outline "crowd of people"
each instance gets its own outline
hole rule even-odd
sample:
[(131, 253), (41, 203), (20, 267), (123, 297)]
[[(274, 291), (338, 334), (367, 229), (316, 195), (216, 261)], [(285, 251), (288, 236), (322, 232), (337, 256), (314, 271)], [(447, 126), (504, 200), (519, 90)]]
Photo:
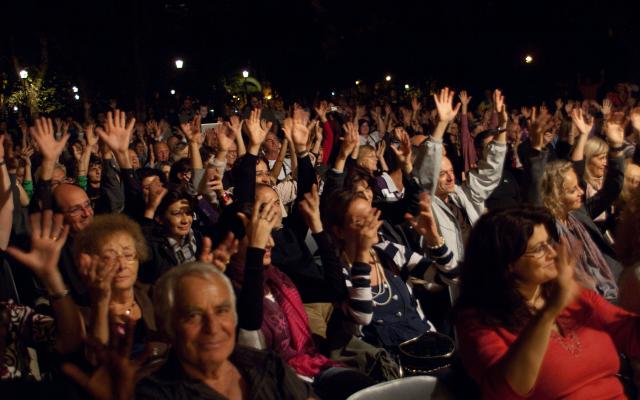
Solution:
[(83, 122), (63, 115), (16, 121), (17, 130), (0, 126), (0, 385), (0, 393), (28, 398), (53, 397), (109, 399), (342, 399), (378, 383), (416, 374), (436, 375), (452, 398), (621, 398), (636, 396), (640, 366), (640, 113), (631, 85), (621, 84), (602, 101), (558, 99), (553, 103), (509, 109), (500, 89), (473, 105), (471, 94), (443, 88), (430, 97), (398, 101), (376, 96), (362, 100), (344, 96), (274, 109), (255, 96), (242, 111), (215, 118), (189, 98), (171, 117), (160, 110), (142, 120), (115, 107), (86, 110)]

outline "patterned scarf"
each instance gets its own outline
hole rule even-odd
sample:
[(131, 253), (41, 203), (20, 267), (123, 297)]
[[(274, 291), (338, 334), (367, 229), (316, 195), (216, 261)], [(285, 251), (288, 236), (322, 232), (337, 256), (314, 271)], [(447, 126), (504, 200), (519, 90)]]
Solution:
[(609, 266), (600, 250), (594, 242), (584, 226), (570, 212), (565, 224), (557, 221), (556, 225), (561, 236), (565, 236), (569, 241), (570, 246), (574, 253), (578, 255), (575, 273), (577, 281), (585, 287), (595, 290), (607, 300), (616, 300), (618, 296), (618, 287)]
[[(282, 310), (288, 325), (290, 334), (289, 346), (295, 355), (285, 361), (299, 374), (310, 377), (316, 376), (323, 370), (337, 364), (318, 352), (313, 342), (306, 312), (299, 294), (295, 286), (286, 275), (275, 266), (267, 266), (264, 271), (265, 279), (265, 289), (269, 289)], [(268, 323), (271, 319), (265, 317), (264, 321)]]

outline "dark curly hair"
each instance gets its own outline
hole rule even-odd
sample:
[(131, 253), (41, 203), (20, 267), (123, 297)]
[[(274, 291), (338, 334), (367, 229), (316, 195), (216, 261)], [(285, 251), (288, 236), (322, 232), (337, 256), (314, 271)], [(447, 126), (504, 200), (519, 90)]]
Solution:
[[(545, 208), (526, 206), (496, 210), (482, 216), (473, 228), (469, 236), (461, 269), (460, 284), (460, 296), (454, 308), (454, 318), (459, 322), (465, 322), (459, 318), (462, 311), (473, 310), (479, 313), (481, 319), (488, 325), (499, 326), (515, 331), (523, 327), (533, 314), (516, 287), (515, 277), (510, 270), (510, 265), (516, 261), (525, 253), (528, 241), (532, 235), (535, 227), (543, 224), (552, 238), (557, 240), (557, 233), (552, 215)], [(546, 284), (543, 288), (543, 296), (549, 294)]]

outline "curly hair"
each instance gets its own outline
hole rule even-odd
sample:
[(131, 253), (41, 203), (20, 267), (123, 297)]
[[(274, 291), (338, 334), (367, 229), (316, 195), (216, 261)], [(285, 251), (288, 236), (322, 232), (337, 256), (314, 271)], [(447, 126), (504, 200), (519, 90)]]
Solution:
[(621, 214), (617, 227), (615, 247), (619, 261), (625, 266), (631, 266), (640, 261), (640, 225), (638, 221), (640, 217), (640, 186), (632, 194)]
[(93, 222), (85, 229), (77, 234), (74, 241), (74, 252), (76, 256), (80, 253), (94, 254), (98, 254), (106, 242), (116, 234), (121, 233), (126, 233), (134, 240), (138, 261), (143, 262), (147, 261), (149, 257), (149, 253), (145, 238), (138, 223), (123, 214), (102, 214), (94, 217)]
[(585, 145), (584, 150), (584, 159), (586, 163), (584, 173), (584, 180), (590, 185), (595, 188), (598, 187), (594, 177), (591, 173), (588, 167), (588, 164), (591, 158), (599, 156), (603, 154), (607, 154), (609, 150), (608, 144), (603, 140), (597, 137), (593, 137), (588, 139)]
[(555, 218), (560, 219), (564, 219), (567, 213), (563, 204), (562, 197), (565, 191), (564, 186), (567, 173), (574, 168), (572, 163), (565, 160), (556, 160), (547, 164), (542, 178), (541, 187), (541, 193), (543, 205), (548, 209)]

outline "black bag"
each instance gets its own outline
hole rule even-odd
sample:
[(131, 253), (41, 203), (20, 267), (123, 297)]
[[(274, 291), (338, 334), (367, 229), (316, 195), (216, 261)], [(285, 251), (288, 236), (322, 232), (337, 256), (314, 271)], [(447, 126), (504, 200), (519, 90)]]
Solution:
[(449, 336), (433, 331), (429, 331), (417, 337), (401, 343), (398, 347), (398, 357), (401, 370), (404, 376), (419, 375), (429, 375), (450, 366), (453, 361), (455, 350), (455, 343)]

